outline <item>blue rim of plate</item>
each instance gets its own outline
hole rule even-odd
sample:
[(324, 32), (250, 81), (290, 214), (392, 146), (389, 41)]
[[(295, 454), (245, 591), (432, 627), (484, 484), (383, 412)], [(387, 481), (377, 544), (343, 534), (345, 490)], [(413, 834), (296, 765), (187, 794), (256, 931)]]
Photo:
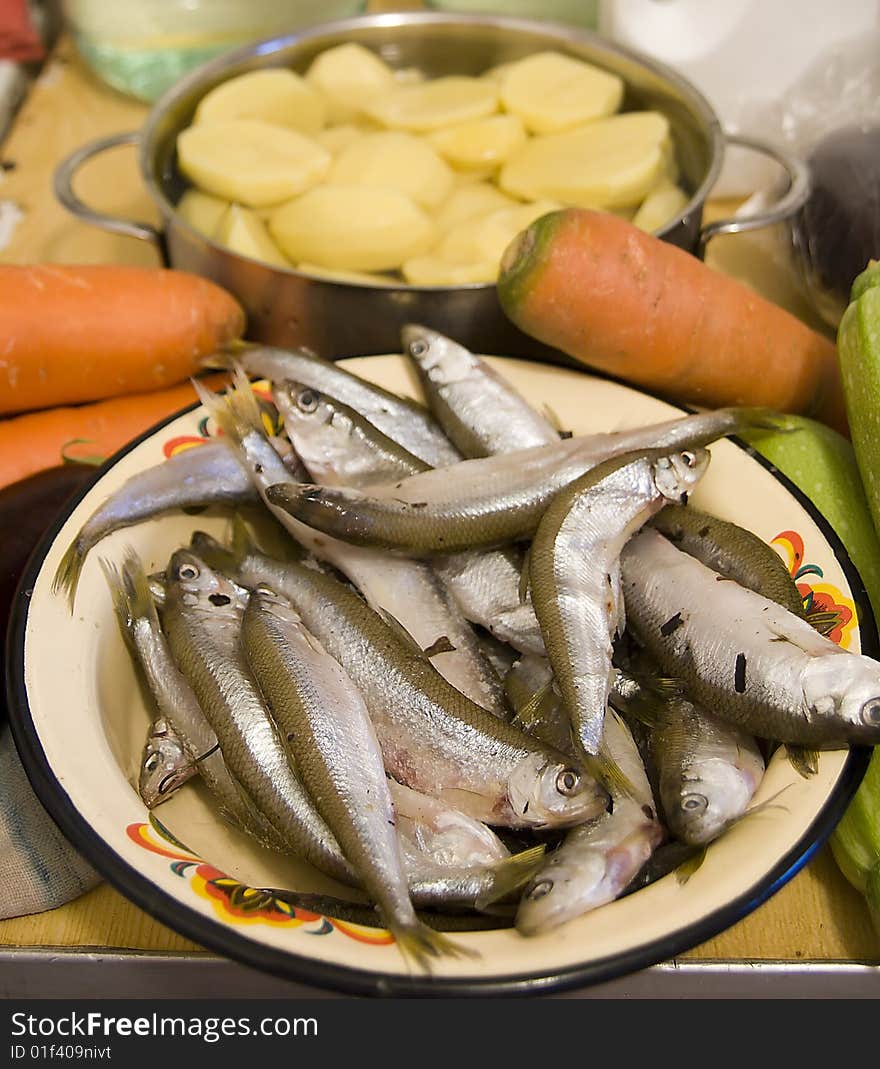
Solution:
[[(760, 906), (799, 872), (829, 838), (860, 784), (872, 755), (871, 747), (852, 746), (834, 787), (809, 829), (755, 885), (699, 921), (620, 954), (543, 975), (517, 974), (479, 978), (400, 976), (327, 963), (255, 942), (192, 909), (161, 889), (116, 853), (82, 816), (55, 775), (43, 749), (31, 715), (25, 683), (25, 634), (30, 600), (27, 591), (33, 588), (46, 556), (68, 517), (104, 475), (132, 450), (183, 415), (201, 406), (195, 401), (143, 432), (96, 469), (95, 476), (67, 501), (34, 550), (19, 581), (10, 616), (5, 654), (7, 699), (10, 728), (24, 768), (35, 794), (68, 840), (118, 892), (159, 921), (199, 945), (248, 966), (284, 979), (347, 995), (381, 997), (529, 997), (574, 990), (606, 982), (668, 960), (720, 934)], [(877, 626), (863, 582), (838, 536), (810, 499), (776, 467), (735, 435), (725, 436), (767, 470), (809, 514), (828, 543), (846, 577), (857, 612), (861, 652), (880, 660)]]

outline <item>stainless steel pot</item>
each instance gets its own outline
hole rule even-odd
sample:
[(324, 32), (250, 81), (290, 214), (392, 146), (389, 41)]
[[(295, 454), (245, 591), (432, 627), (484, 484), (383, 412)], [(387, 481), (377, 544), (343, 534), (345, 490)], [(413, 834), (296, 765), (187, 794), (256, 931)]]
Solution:
[[(247, 310), (249, 338), (281, 346), (305, 345), (328, 357), (397, 351), (400, 326), (407, 321), (423, 322), (479, 351), (559, 360), (564, 358), (520, 333), (502, 313), (493, 284), (450, 287), (374, 287), (312, 278), (291, 269), (279, 269), (233, 253), (198, 233), (176, 214), (175, 205), (187, 184), (176, 167), (175, 144), (178, 133), (190, 124), (198, 101), (213, 87), (233, 76), (259, 68), (285, 66), (302, 73), (320, 51), (351, 40), (376, 50), (394, 68), (418, 67), (431, 77), (453, 73), (478, 74), (493, 66), (541, 50), (556, 49), (619, 74), (627, 85), (623, 109), (657, 109), (669, 118), (683, 183), (693, 194), (684, 211), (658, 231), (657, 236), (701, 257), (710, 237), (782, 222), (798, 210), (809, 192), (806, 167), (762, 142), (724, 135), (709, 102), (687, 80), (665, 66), (581, 29), (547, 22), (498, 17), (406, 12), (361, 16), (317, 26), (232, 51), (203, 66), (179, 82), (154, 105), (142, 130), (92, 141), (65, 159), (55, 171), (55, 195), (74, 215), (101, 228), (155, 243), (169, 265), (211, 278), (232, 292)], [(703, 207), (721, 169), (725, 144), (733, 142), (773, 155), (789, 175), (789, 190), (770, 209), (755, 216), (702, 223)], [(163, 218), (163, 228), (109, 216), (84, 204), (72, 190), (75, 173), (86, 160), (113, 147), (138, 144), (141, 175)]]

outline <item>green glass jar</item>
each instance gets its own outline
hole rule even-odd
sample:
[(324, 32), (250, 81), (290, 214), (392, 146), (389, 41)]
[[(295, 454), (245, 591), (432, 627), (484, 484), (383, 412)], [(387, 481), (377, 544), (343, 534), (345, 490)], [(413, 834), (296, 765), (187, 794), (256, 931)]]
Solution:
[(292, 0), (288, 3), (277, 0), (113, 0), (65, 0), (63, 8), (66, 23), (84, 60), (100, 78), (113, 87), (145, 101), (153, 101), (188, 71), (224, 52), (253, 41), (291, 32), (301, 27), (363, 12), (366, 0)]

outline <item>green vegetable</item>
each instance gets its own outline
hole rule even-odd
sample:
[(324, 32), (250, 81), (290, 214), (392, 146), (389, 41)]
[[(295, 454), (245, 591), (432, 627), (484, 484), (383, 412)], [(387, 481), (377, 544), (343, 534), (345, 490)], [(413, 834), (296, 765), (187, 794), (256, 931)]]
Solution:
[[(854, 280), (850, 302), (841, 320), (838, 332), (838, 347), (847, 410), (855, 455), (876, 529), (880, 531), (880, 441), (877, 436), (880, 429), (880, 262), (871, 260), (867, 269)], [(880, 931), (880, 750), (875, 748), (866, 774), (853, 800), (831, 837), (832, 852), (844, 876), (864, 895), (875, 927)], [(876, 612), (878, 602), (871, 600)]]

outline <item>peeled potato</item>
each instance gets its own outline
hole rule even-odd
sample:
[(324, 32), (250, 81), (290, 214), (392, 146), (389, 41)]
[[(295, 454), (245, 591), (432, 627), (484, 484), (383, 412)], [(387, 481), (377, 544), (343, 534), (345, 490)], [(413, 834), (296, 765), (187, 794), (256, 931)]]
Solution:
[(324, 96), (328, 106), (328, 122), (346, 122), (357, 116), (370, 99), (393, 88), (396, 83), (394, 71), (372, 51), (356, 43), (347, 43), (326, 50), (315, 57), (305, 75), (306, 81)]
[(362, 126), (352, 123), (343, 123), (326, 127), (315, 135), (315, 140), (333, 156), (338, 155), (341, 151), (360, 138), (367, 132)]
[(447, 197), (453, 187), (453, 173), (449, 167), (426, 141), (410, 134), (398, 131), (382, 131), (364, 135), (351, 143), (338, 154), (332, 164), (327, 177), (330, 183), (345, 185), (361, 185), (391, 188), (405, 193), (424, 208), (434, 208)]
[(322, 179), (330, 167), (331, 155), (314, 141), (297, 132), (254, 119), (236, 119), (199, 124), (185, 129), (177, 137), (179, 169), (202, 190), (253, 207), (281, 202), (303, 192)]
[(228, 201), (194, 189), (186, 190), (176, 206), (177, 214), (198, 232), (209, 237), (213, 236), (220, 219), (229, 206)]
[(492, 171), (506, 161), (512, 153), (524, 143), (527, 135), (520, 119), (511, 115), (493, 115), (430, 133), (427, 138), (437, 151), (456, 168), (467, 171)]
[(401, 269), (404, 278), (408, 284), (418, 286), (451, 286), (494, 282), (498, 274), (499, 266), (497, 261), (487, 261), (469, 264), (453, 264), (437, 256), (427, 255), (412, 258), (404, 262)]
[(278, 68), (254, 71), (236, 77), (215, 87), (199, 103), (194, 116), (194, 123), (222, 121), (239, 118), (252, 118), (290, 128), (308, 135), (316, 134), (325, 124), (327, 105), (323, 97), (292, 70)]
[(215, 240), (232, 251), (244, 256), (278, 267), (291, 267), (290, 263), (271, 238), (262, 219), (253, 211), (238, 205), (232, 204), (220, 220), (214, 235)]
[(449, 76), (429, 80), (419, 84), (398, 87), (370, 102), (365, 109), (368, 115), (389, 128), (420, 132), (427, 132), (493, 114), (498, 108), (498, 87), (489, 79), (461, 76)]
[(638, 204), (657, 182), (662, 172), (670, 138), (668, 120), (658, 112), (633, 112), (595, 121), (566, 132), (532, 138), (507, 161), (500, 171), (499, 184), (504, 191), (524, 199), (551, 198), (572, 206), (595, 208), (625, 207)]
[(469, 219), (487, 215), (496, 210), (518, 206), (518, 202), (509, 197), (492, 184), (480, 181), (463, 185), (454, 190), (440, 208), (435, 218), (438, 230), (445, 231)]
[(508, 112), (519, 116), (529, 131), (538, 134), (548, 134), (571, 128), (585, 122), (610, 115), (617, 111), (622, 101), (624, 85), (621, 78), (582, 61), (556, 52), (548, 51), (533, 55), (509, 65), (502, 70), (499, 80), (499, 89), (502, 106)]
[(541, 216), (562, 207), (557, 203), (546, 199), (534, 203), (496, 210), (480, 218), (469, 219), (450, 229), (433, 252), (440, 258), (455, 264), (494, 263), (496, 276), (501, 256), (514, 237)]
[(671, 183), (662, 183), (647, 195), (632, 218), (633, 224), (651, 233), (659, 229), (676, 216), (687, 206), (688, 195), (680, 188)]
[(269, 231), (285, 253), (296, 262), (306, 261), (334, 270), (375, 271), (396, 270), (406, 259), (426, 252), (434, 239), (434, 227), (429, 217), (412, 199), (397, 190), (355, 185), (327, 185), (314, 188), (276, 211), (269, 222)]

